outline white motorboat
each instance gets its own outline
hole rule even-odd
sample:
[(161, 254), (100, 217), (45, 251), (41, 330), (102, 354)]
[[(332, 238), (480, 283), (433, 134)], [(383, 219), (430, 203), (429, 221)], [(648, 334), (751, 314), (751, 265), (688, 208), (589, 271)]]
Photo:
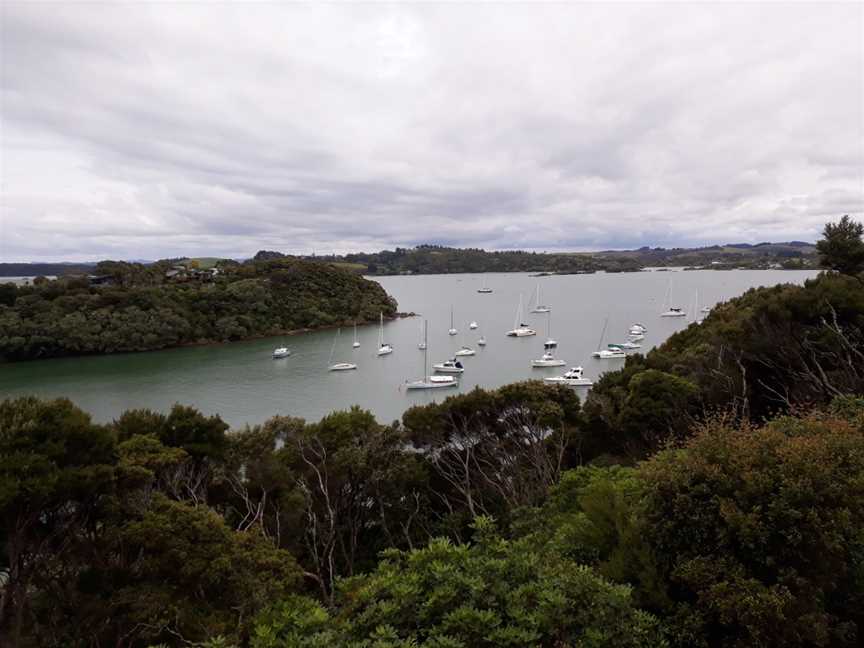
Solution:
[(610, 349), (601, 349), (592, 353), (593, 358), (604, 359), (613, 359), (626, 358), (626, 354), (623, 349), (615, 348)]
[(453, 308), (451, 304), (451, 307), (450, 327), (448, 331), (448, 334), (452, 336), (456, 335), (458, 332), (454, 325), (454, 319)]
[(493, 292), (493, 290), (487, 286), (486, 282), (485, 281), (485, 277), (482, 285), (481, 288), (477, 289), (477, 292), (483, 294), (488, 294)]
[(487, 343), (485, 337), (483, 336), (481, 336), (478, 340), (477, 344), (482, 347), (482, 346), (486, 346)]
[(353, 370), (357, 369), (357, 365), (353, 363), (341, 362), (329, 366), (328, 371), (340, 371)]
[(463, 346), (457, 351), (453, 354), (458, 357), (471, 356), (475, 355), (475, 350), (467, 346)]
[(328, 360), (328, 371), (344, 371), (357, 369), (357, 365), (353, 363), (341, 362), (333, 363), (333, 356), (337, 343), (341, 336), (341, 328), (339, 328), (334, 338), (333, 345), (331, 347), (330, 356)]
[(563, 360), (555, 358), (551, 352), (548, 351), (539, 359), (532, 360), (531, 365), (534, 368), (565, 366), (566, 362)]
[(629, 330), (630, 334), (643, 334), (647, 332), (647, 328), (643, 325), (636, 323), (631, 326)]
[(383, 312), (380, 316), (379, 339), (377, 354), (379, 356), (387, 355), (393, 352), (393, 348), (390, 344), (385, 342), (384, 337)]
[(277, 347), (272, 353), (272, 357), (275, 359), (280, 359), (285, 358), (291, 355), (291, 351), (286, 347)]
[(640, 333), (631, 333), (628, 335), (628, 339), (633, 342), (638, 342), (644, 340), (644, 335)]
[(549, 377), (544, 379), (546, 382), (556, 384), (562, 384), (570, 386), (590, 386), (594, 383), (589, 379), (584, 377), (584, 372), (582, 366), (578, 366), (570, 369), (561, 376)]
[(352, 344), (353, 349), (354, 348), (358, 348), (360, 347), (360, 343), (357, 336), (357, 330), (356, 321), (354, 324), (354, 340)]
[(432, 365), (436, 372), (441, 373), (464, 373), (464, 366), (455, 358)]
[(686, 317), (686, 314), (683, 309), (676, 307), (671, 307), (667, 310), (660, 314), (661, 317)]
[(702, 313), (706, 314), (711, 312), (711, 310), (712, 310), (710, 306), (705, 306), (701, 308), (701, 313)]
[(511, 337), (523, 337), (536, 335), (536, 331), (527, 325), (521, 322), (523, 305), (522, 304), (522, 297), (520, 293), (519, 307), (518, 307), (513, 329), (505, 334)]
[(478, 324), (476, 321), (472, 321), (469, 325), (469, 329), (474, 330), (475, 330), (478, 328)]
[(542, 304), (540, 296), (540, 286), (538, 282), (535, 295), (534, 306), (530, 312), (533, 313), (547, 313), (551, 312), (551, 308), (549, 306)]
[(619, 348), (627, 350), (632, 350), (641, 348), (641, 345), (633, 341), (629, 340), (622, 343), (609, 343), (607, 346), (610, 348)]
[(458, 386), (458, 381), (452, 376), (437, 376), (428, 374), (428, 345), (426, 341), (426, 324), (424, 320), (424, 336), (422, 344), (424, 352), (423, 373), (424, 378), (413, 381), (407, 381), (405, 385), (406, 390), (421, 390), (454, 387)]

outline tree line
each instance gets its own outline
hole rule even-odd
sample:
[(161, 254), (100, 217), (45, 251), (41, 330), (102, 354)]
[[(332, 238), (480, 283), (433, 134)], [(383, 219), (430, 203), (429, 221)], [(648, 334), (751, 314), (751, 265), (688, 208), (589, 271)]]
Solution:
[(147, 265), (109, 261), (98, 264), (97, 276), (108, 285), (96, 285), (87, 277), (62, 277), (52, 281), (37, 281), (31, 286), (0, 285), (0, 360), (21, 360), (62, 356), (151, 350), (187, 344), (231, 341), (263, 335), (276, 335), (295, 330), (377, 320), (380, 312), (389, 317), (396, 313), (396, 304), (378, 284), (331, 265), (287, 258), (267, 261), (219, 262), (216, 273), (207, 275), (208, 280), (172, 281), (169, 277), (171, 261)]
[(166, 413), (132, 409), (107, 425), (96, 424), (70, 401), (21, 398), (0, 404), (0, 644), (15, 646), (208, 646), (368, 648), (534, 646), (804, 647), (860, 645), (864, 631), (864, 388), (857, 358), (864, 350), (864, 246), (859, 225), (848, 220), (827, 227), (821, 258), (829, 271), (802, 286), (753, 290), (713, 311), (702, 326), (694, 325), (600, 380), (583, 403), (569, 388), (529, 382), (470, 392), (411, 409), (389, 426), (358, 408), (333, 413), (314, 423), (284, 415), (239, 431), (181, 404)]

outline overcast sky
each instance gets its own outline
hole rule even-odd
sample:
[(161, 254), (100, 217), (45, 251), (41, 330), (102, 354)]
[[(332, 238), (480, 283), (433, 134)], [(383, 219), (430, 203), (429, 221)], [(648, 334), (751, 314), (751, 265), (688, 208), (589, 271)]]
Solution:
[(72, 260), (210, 255), (246, 257), (263, 248), (296, 253), (371, 250), (426, 242), (490, 248), (588, 249), (816, 239), (824, 222), (846, 213), (864, 216), (864, 15), (861, 4), (708, 4), (539, 4), (308, 5), (272, 3), (24, 3), (2, 2), (2, 131), (0, 135), (0, 260)]

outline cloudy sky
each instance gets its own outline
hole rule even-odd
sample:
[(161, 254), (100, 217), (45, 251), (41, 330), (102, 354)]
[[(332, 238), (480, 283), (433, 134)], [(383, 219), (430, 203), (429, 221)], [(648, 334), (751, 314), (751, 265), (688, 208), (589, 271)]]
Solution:
[(245, 257), (262, 248), (298, 253), (369, 250), (427, 242), (492, 248), (587, 249), (816, 238), (825, 221), (846, 213), (864, 215), (864, 11), (861, 4), (420, 4), (140, 3), (139, 4), (2, 2), (2, 128), (0, 142), (0, 260), (71, 260), (208, 255)]

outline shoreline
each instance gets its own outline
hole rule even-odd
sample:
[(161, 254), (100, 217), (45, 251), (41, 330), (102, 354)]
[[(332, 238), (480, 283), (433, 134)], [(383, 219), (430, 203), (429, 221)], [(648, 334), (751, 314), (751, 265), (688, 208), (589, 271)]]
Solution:
[[(219, 346), (279, 337), (300, 335), (300, 334), (344, 328), (347, 324), (338, 324), (332, 325), (328, 324), (317, 327), (309, 327), (270, 333), (246, 336), (236, 340), (200, 340), (152, 349), (140, 350), (128, 350), (98, 353), (58, 355), (53, 356), (19, 360), (0, 359), (0, 366), (19, 364), (26, 364), (43, 361), (125, 355), (130, 354), (139, 354), (185, 348)], [(417, 316), (417, 313), (411, 312), (397, 312), (393, 316), (385, 317), (385, 321), (393, 321)], [(374, 323), (374, 321), (359, 322), (357, 326), (367, 326)]]

